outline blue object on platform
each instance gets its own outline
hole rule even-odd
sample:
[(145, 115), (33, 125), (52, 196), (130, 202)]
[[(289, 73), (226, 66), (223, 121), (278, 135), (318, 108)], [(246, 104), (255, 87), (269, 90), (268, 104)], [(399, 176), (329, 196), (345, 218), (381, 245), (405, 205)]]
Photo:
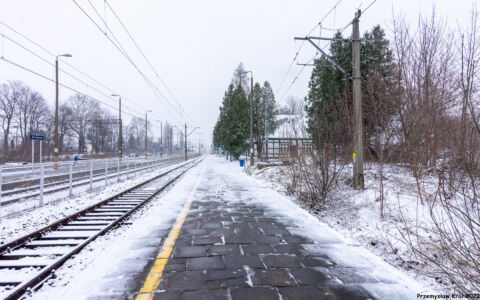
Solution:
[(240, 167), (243, 167), (244, 165), (244, 160), (240, 160)]
[(79, 159), (79, 157), (78, 156), (74, 156), (74, 161), (78, 161)]

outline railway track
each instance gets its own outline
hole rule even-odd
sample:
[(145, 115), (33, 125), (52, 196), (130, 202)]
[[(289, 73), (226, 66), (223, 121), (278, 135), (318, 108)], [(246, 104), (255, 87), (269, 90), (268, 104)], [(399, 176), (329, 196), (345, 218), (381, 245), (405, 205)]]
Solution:
[[(65, 218), (41, 229), (4, 245), (0, 246), (0, 299), (10, 300), (19, 298), (26, 293), (39, 287), (66, 261), (95, 239), (118, 225), (126, 218), (176, 181), (189, 170), (202, 161), (194, 160), (159, 175)], [(177, 170), (182, 170), (179, 174), (157, 188), (156, 186), (163, 177)]]
[[(10, 198), (1, 202), (1, 205), (7, 205), (17, 203), (27, 199), (38, 197), (41, 194), (38, 192), (28, 193), (26, 192), (33, 191), (38, 191), (40, 186), (34, 186), (14, 190), (2, 191), (2, 197), (6, 197), (11, 196), (16, 194), (20, 194), (20, 196), (14, 198)], [(139, 168), (135, 171), (136, 170), (131, 170), (121, 171), (119, 175), (113, 172), (107, 176), (108, 180), (114, 179), (120, 176), (135, 172), (141, 172), (152, 168), (170, 166), (168, 165), (174, 164), (184, 158), (176, 158), (174, 159), (169, 159), (159, 164), (152, 165), (148, 165), (144, 167)], [(67, 190), (69, 189), (68, 180), (62, 181), (49, 183), (44, 185), (44, 195), (50, 194), (61, 191)], [(84, 177), (74, 178), (72, 180), (72, 188), (90, 184), (89, 176)], [(105, 180), (104, 174), (97, 174), (92, 177), (92, 183), (100, 182)]]

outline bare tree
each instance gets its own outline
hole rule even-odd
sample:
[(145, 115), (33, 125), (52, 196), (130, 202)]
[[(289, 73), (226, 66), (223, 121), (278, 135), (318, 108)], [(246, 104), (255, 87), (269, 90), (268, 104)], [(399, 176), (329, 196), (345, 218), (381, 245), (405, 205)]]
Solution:
[(73, 124), (74, 120), (72, 108), (67, 104), (63, 103), (65, 104), (60, 105), (59, 110), (59, 119), (58, 130), (59, 148), (59, 152), (62, 153), (64, 152), (65, 136), (69, 135), (72, 132), (73, 128)]
[(32, 134), (39, 134), (43, 132), (44, 119), (48, 117), (49, 113), (49, 109), (44, 98), (38, 93), (31, 90), (28, 86), (22, 85), (19, 89), (20, 96), (15, 115), (20, 128), (22, 144), (22, 153), (25, 154), (31, 148), (27, 147), (29, 135)]
[(72, 111), (73, 118), (74, 124), (72, 128), (78, 137), (78, 151), (81, 153), (86, 150), (86, 135), (89, 123), (94, 119), (96, 114), (100, 108), (99, 107), (98, 103), (91, 100), (86, 96), (81, 94), (75, 94), (69, 98), (69, 105)]
[(135, 143), (135, 148), (129, 150), (133, 150), (135, 151), (137, 155), (145, 151), (144, 147), (145, 125), (145, 120), (142, 118), (141, 118), (136, 117), (132, 118), (127, 129), (127, 133), (129, 137), (129, 141), (130, 140)]
[[(475, 292), (480, 288), (480, 267), (478, 258), (480, 254), (480, 194), (479, 190), (480, 166), (480, 137), (474, 103), (478, 89), (477, 82), (478, 63), (480, 48), (477, 26), (478, 12), (473, 7), (470, 28), (466, 30), (460, 29), (461, 35), (456, 37), (446, 31), (445, 24), (436, 21), (434, 14), (429, 20), (420, 18), (419, 31), (409, 35), (407, 25), (395, 26), (399, 77), (396, 83), (400, 103), (399, 112), (405, 147), (406, 159), (412, 167), (420, 199), (429, 199), (428, 206), (432, 223), (428, 229), (429, 238), (424, 237), (404, 219), (404, 229), (399, 229), (402, 239), (410, 248), (415, 256), (434, 267), (427, 275), (436, 277), (438, 281), (447, 281), (453, 284), (456, 289), (464, 293)], [(437, 177), (437, 191), (429, 194), (421, 189), (420, 180), (427, 171)], [(458, 45), (458, 51), (453, 51), (453, 45)]]
[(454, 65), (455, 54), (450, 40), (454, 37), (452, 33), (448, 32), (444, 21), (438, 20), (434, 11), (430, 18), (419, 17), (417, 32), (411, 33), (404, 20), (400, 19), (394, 20), (395, 50), (397, 61), (397, 76), (394, 84), (396, 93), (393, 97), (397, 105), (397, 110), (402, 130), (402, 136), (404, 147), (403, 151), (404, 157), (409, 163), (417, 183), (417, 191), (422, 204), (424, 203), (420, 183), (420, 179), (424, 172), (435, 169), (438, 158), (443, 151), (442, 146), (446, 138), (444, 128), (445, 121), (454, 103), (456, 96), (455, 82), (450, 78), (454, 77), (454, 69), (450, 66)]
[(21, 82), (15, 81), (11, 81), (7, 83), (0, 86), (0, 113), (2, 117), (2, 127), (4, 134), (4, 144), (3, 142), (4, 149), (4, 153), (7, 154), (8, 152), (9, 141), (8, 141), (10, 130), (17, 106), (21, 96), (21, 89), (22, 85)]

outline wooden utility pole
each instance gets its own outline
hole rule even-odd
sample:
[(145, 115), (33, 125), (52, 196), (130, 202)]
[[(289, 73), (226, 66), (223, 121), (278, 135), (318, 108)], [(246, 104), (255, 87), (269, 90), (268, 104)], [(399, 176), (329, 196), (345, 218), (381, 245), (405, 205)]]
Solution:
[(353, 149), (352, 153), (353, 163), (353, 184), (355, 189), (364, 189), (363, 160), (363, 124), (361, 90), (360, 45), (359, 23), (359, 19), (361, 15), (361, 11), (359, 10), (355, 13), (355, 17), (352, 22), (353, 26), (353, 45), (352, 50), (353, 62), (353, 75), (352, 77), (326, 53), (312, 40), (339, 40), (334, 38), (314, 37), (310, 36), (304, 37), (295, 37), (295, 40), (307, 40), (331, 63), (344, 74), (345, 78), (353, 80)]
[(353, 151), (352, 155), (353, 161), (353, 181), (355, 189), (364, 189), (363, 162), (363, 121), (362, 110), (361, 87), (360, 51), (359, 19), (361, 14), (361, 10), (358, 10), (353, 21), (353, 66), (353, 126), (354, 124), (353, 133)]

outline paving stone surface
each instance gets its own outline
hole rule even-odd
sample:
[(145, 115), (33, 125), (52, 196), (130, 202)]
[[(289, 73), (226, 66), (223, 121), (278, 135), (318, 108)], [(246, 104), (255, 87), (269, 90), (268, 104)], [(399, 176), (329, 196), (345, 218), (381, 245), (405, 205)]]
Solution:
[[(307, 237), (305, 225), (282, 214), (263, 203), (249, 187), (241, 184), (227, 174), (219, 172), (216, 168), (207, 166), (187, 216), (184, 222), (155, 294), (155, 299), (245, 299), (249, 300), (266, 299), (296, 299), (381, 299), (368, 292), (365, 286), (380, 285), (385, 289), (385, 285), (396, 284), (385, 278), (371, 274), (373, 268), (370, 262), (352, 253), (352, 264), (338, 258), (338, 251), (345, 245), (336, 236), (328, 233)], [(134, 299), (143, 282), (138, 280), (136, 288), (132, 288), (127, 298)], [(164, 240), (168, 232), (162, 232), (155, 243), (147, 242), (150, 247), (158, 245), (158, 240)], [(137, 272), (146, 268), (139, 266)], [(149, 272), (144, 272), (144, 279)]]
[[(201, 184), (203, 191), (197, 192), (174, 248), (172, 257), (167, 264), (155, 299), (374, 299), (359, 283), (373, 281), (367, 273), (358, 272), (353, 268), (338, 268), (336, 263), (327, 255), (307, 250), (306, 245), (319, 245), (323, 240), (317, 241), (297, 233), (300, 227), (286, 218), (278, 215), (245, 193), (247, 187), (238, 186), (234, 181), (223, 180), (225, 184), (220, 187), (215, 184), (215, 171), (207, 169)], [(329, 244), (336, 243), (329, 236), (323, 241)]]

